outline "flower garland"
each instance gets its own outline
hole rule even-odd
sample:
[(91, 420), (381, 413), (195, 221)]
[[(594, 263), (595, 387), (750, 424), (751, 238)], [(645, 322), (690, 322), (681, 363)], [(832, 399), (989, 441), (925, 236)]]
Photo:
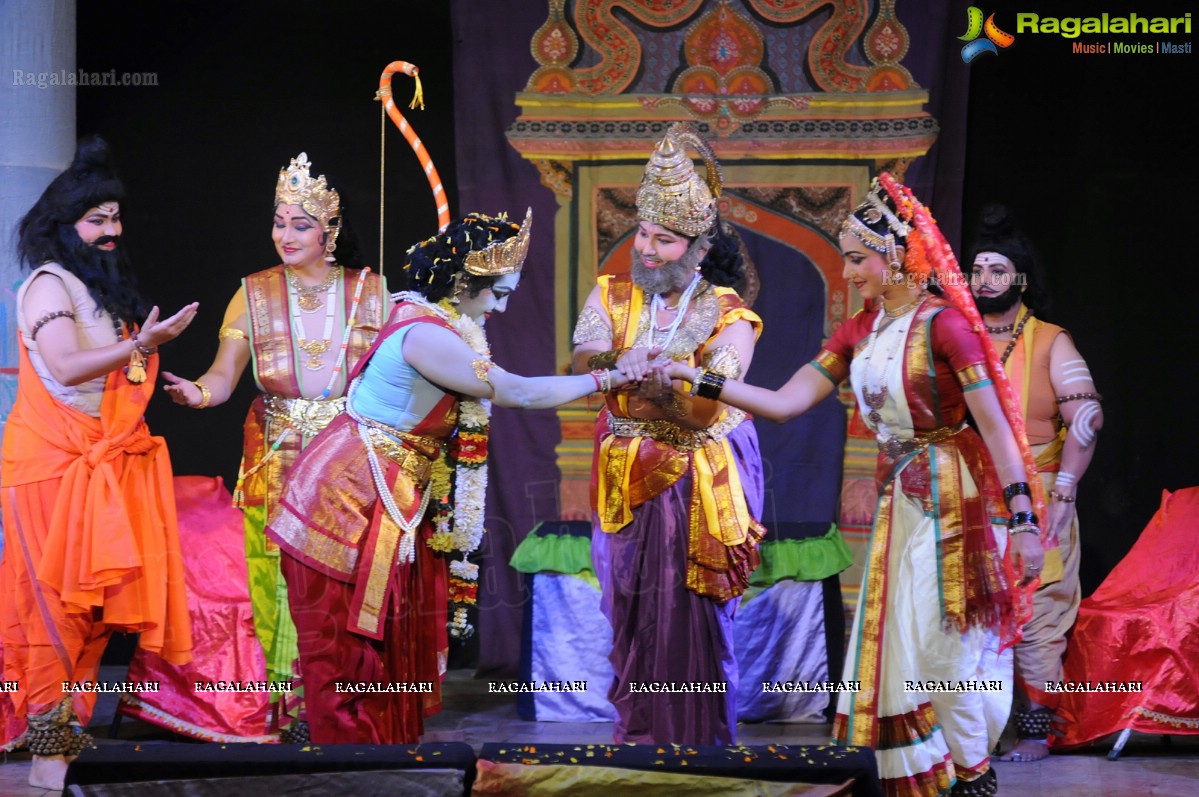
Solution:
[[(447, 628), (452, 638), (465, 640), (476, 630), (468, 619), (469, 607), (477, 604), (478, 578), (479, 567), (468, 559), (481, 545), (484, 529), (489, 429), (491, 401), (481, 398), (465, 398), (459, 401), (458, 423), (456, 433), (444, 456), (435, 461), (428, 489), (437, 502), (434, 518), (435, 532), (426, 543), (434, 550), (446, 554), (461, 553), (461, 558), (450, 562), (449, 599), (453, 607), (453, 614)], [(490, 360), (490, 350), (484, 329), (469, 316), (461, 315), (448, 303), (433, 304), (418, 293), (402, 292), (395, 298), (427, 308), (449, 322), (466, 344), (481, 357)]]

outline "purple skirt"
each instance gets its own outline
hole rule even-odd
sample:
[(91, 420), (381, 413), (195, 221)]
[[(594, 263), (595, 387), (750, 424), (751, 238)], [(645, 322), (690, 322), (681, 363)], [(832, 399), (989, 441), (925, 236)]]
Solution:
[[(660, 744), (735, 744), (737, 667), (733, 646), (733, 620), (739, 598), (720, 603), (691, 593), (686, 587), (691, 479), (688, 474), (668, 490), (633, 511), (633, 522), (616, 533), (605, 533), (593, 519), (592, 559), (602, 591), (601, 608), (614, 629), (610, 658), (615, 674), (608, 695), (616, 710), (615, 741)], [(757, 435), (751, 420), (744, 421), (728, 437), (751, 515), (760, 518), (763, 504), (763, 475)]]

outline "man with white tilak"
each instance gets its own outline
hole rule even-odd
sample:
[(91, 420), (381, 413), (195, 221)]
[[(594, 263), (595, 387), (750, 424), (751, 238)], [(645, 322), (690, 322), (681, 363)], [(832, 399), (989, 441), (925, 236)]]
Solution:
[(1075, 509), (1077, 487), (1095, 452), (1097, 433), (1104, 423), (1100, 399), (1087, 364), (1064, 328), (1038, 319), (1034, 313), (1046, 310), (1048, 299), (1032, 246), (1016, 227), (1008, 209), (993, 205), (985, 210), (972, 252), (972, 293), (1022, 408), (1037, 467), (1050, 499), (1048, 520), (1044, 529), (1045, 562), (1039, 589), (1034, 593), (1034, 616), (1024, 628), (1022, 641), (1015, 646), (1016, 697), (1014, 710), (1018, 743), (1002, 760), (1022, 762), (1038, 761), (1048, 756), (1048, 737), (1059, 695), (1046, 691), (1046, 683), (1056, 683), (1063, 678), (1062, 658), (1067, 646), (1066, 636), (1077, 616), (1081, 595), (1079, 580), (1079, 524)]

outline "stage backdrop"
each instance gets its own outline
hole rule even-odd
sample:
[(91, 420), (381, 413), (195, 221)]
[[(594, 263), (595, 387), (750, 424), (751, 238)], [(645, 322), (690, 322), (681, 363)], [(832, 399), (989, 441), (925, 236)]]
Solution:
[[(872, 70), (872, 64), (902, 62), (916, 85), (897, 88), (932, 87), (927, 109), (945, 109), (951, 140), (958, 141), (966, 103), (959, 93), (946, 99), (941, 85), (964, 89), (964, 72), (947, 81), (943, 74), (950, 46), (951, 8), (927, 14), (898, 3), (858, 3), (829, 22), (825, 9), (771, 11), (754, 2), (648, 4), (634, 13), (614, 2), (513, 3), (502, 17), (481, 16), (472, 2), (454, 2), (456, 102), (460, 118), (471, 117), (471, 126), (458, 126), (459, 187), (463, 207), (533, 208), (537, 220), (531, 260), (508, 317), (493, 321), (492, 340), (500, 363), (543, 373), (563, 366), (574, 304), (596, 272), (627, 269), (627, 230), (633, 224), (632, 192), (654, 141), (637, 130), (636, 111), (580, 108), (569, 122), (539, 122), (537, 105), (558, 75), (601, 83), (616, 72), (629, 88), (582, 89), (578, 93), (649, 102), (677, 80), (685, 63), (702, 73), (707, 57), (725, 58), (724, 73), (756, 51), (760, 61), (735, 71), (772, 87), (767, 93), (822, 96), (822, 92), (852, 90), (836, 81), (905, 79), (901, 69), (889, 77)], [(731, 121), (696, 104), (692, 118), (737, 154), (721, 157), (730, 189), (721, 209), (743, 237), (758, 280), (753, 289), (767, 325), (750, 373), (751, 381), (777, 386), (819, 349), (820, 343), (851, 309), (847, 292), (837, 288), (841, 266), (835, 250), (836, 228), (854, 198), (844, 187), (859, 183), (833, 155), (811, 155), (825, 170), (829, 188), (798, 187), (771, 166), (779, 152), (758, 158), (743, 141), (755, 114)], [(483, 670), (509, 671), (518, 654), (520, 576), (504, 566), (517, 543), (538, 522), (577, 512), (577, 495), (564, 490), (560, 506), (555, 454), (572, 453), (566, 443), (555, 453), (562, 429), (554, 412), (497, 413), (493, 431), (497, 461), (521, 454), (520, 467), (493, 471), (493, 497), (484, 575)], [(766, 520), (836, 520), (846, 413), (834, 398), (806, 417), (781, 428), (767, 423), (761, 429), (770, 475)], [(851, 46), (814, 76), (805, 64), (820, 35), (890, 34), (879, 21), (892, 12), (907, 32), (894, 39), (899, 49), (877, 48), (868, 60), (859, 46)], [(926, 158), (898, 163), (924, 197), (934, 195), (939, 167), (957, 179), (945, 190), (953, 207), (959, 197), (962, 147), (934, 148)], [(563, 128), (555, 135), (600, 138), (581, 145), (589, 153), (611, 146), (608, 154), (583, 155), (564, 142), (562, 162), (539, 160), (537, 138), (552, 123)], [(869, 166), (878, 158), (866, 134), (821, 127), (818, 133)], [(744, 52), (713, 56), (693, 43), (719, 28), (730, 32)], [(921, 130), (923, 122), (914, 90), (899, 94), (912, 108), (904, 130)], [(574, 192), (589, 210), (564, 221), (560, 209)], [(616, 26), (608, 37), (599, 29), (571, 38), (587, 24)], [(585, 472), (588, 453), (582, 447), (571, 468)], [(477, 131), (507, 129), (512, 144)], [(615, 119), (616, 133), (594, 123), (602, 116)], [(569, 250), (569, 274), (552, 266)], [(633, 35), (637, 56), (628, 57), (623, 39)], [(588, 425), (595, 413), (582, 408), (577, 426)], [(888, 95), (862, 92), (860, 100), (882, 102)], [(530, 100), (518, 115), (517, 92)], [(882, 103), (877, 118), (890, 114)]]
[[(313, 0), (256, 3), (131, 1), (118, 4), (79, 3), (77, 67), (88, 71), (157, 72), (157, 86), (78, 88), (78, 132), (100, 132), (111, 138), (130, 192), (125, 211), (127, 240), (151, 298), (169, 309), (198, 298), (202, 314), (185, 337), (164, 348), (164, 367), (188, 377), (201, 373), (211, 360), (223, 309), (242, 276), (277, 262), (270, 240), (270, 203), (277, 170), (302, 149), (340, 188), (368, 254), (376, 250), (379, 111), (372, 99), (381, 68), (397, 57), (420, 65), (429, 109), (409, 114), (447, 183), (453, 211), (533, 208), (537, 221), (525, 282), (490, 331), (498, 361), (521, 373), (548, 373), (556, 368), (552, 273), (554, 196), (503, 136), (519, 112), (514, 100), (536, 65), (528, 46), (548, 14), (546, 1), (401, 3), (366, 0), (336, 8)], [(968, 2), (926, 3), (898, 0), (895, 13), (911, 40), (903, 63), (929, 95), (926, 109), (941, 125), (937, 141), (906, 175), (956, 241), (964, 185), (968, 223), (984, 200), (998, 198), (1015, 206), (1046, 255), (1057, 300), (1053, 318), (1070, 328), (1096, 376), (1108, 416), (1091, 474), (1082, 482), (1079, 510), (1086, 528), (1082, 581), (1089, 593), (1128, 549), (1157, 507), (1159, 491), (1199, 484), (1191, 384), (1196, 362), (1188, 224), (1196, 175), (1190, 131), (1175, 115), (1195, 101), (1194, 54), (1141, 56), (1075, 55), (1063, 37), (1023, 35), (1008, 51), (964, 64), (960, 55)], [(519, 632), (518, 583), (503, 562), (534, 522), (556, 515), (558, 421), (551, 412), (519, 414), (497, 411), (481, 666), (489, 673), (515, 673)], [(176, 407), (160, 396), (148, 412), (153, 431), (168, 437), (177, 473), (235, 476), (244, 414), (253, 392), (248, 379), (228, 405), (199, 414)], [(431, 233), (436, 221), (426, 182), (396, 131), (388, 130), (388, 270), (398, 265), (402, 247)], [(1093, 13), (1093, 3), (1053, 3), (1061, 16)], [(1150, 12), (1131, 2), (1115, 1), (1105, 13)], [(1167, 15), (1190, 7), (1162, 0), (1151, 13)], [(814, 15), (828, 15), (831, 3), (811, 3)], [(396, 77), (396, 97), (405, 96), (404, 78)], [(1012, 12), (999, 11), (997, 22), (1010, 25)]]

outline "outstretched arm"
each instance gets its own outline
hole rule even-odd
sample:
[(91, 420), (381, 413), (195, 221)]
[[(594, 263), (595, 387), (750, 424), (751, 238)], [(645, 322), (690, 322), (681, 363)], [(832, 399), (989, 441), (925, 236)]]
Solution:
[[(553, 407), (585, 396), (597, 391), (596, 378), (589, 373), (567, 376), (525, 377), (492, 366), (451, 331), (431, 324), (416, 324), (406, 335), (403, 342), (404, 359), (426, 379), (449, 392), (476, 397), (490, 397), (500, 406), (518, 409), (540, 409)], [(611, 387), (618, 387), (626, 383), (617, 371), (610, 371)]]
[[(204, 397), (196, 382), (202, 382), (209, 392), (209, 400), (205, 407), (220, 405), (229, 399), (250, 360), (249, 327), (244, 288), (238, 291), (228, 305), (222, 324), (222, 331), (218, 350), (210, 369), (196, 380), (185, 379), (168, 372), (162, 374), (167, 384), (163, 387), (175, 403), (191, 407), (198, 407), (203, 403)], [(236, 330), (231, 333), (224, 330)]]
[(107, 346), (93, 349), (80, 349), (73, 317), (73, 305), (63, 282), (56, 275), (43, 273), (34, 278), (23, 298), (23, 313), (30, 324), (36, 325), (51, 316), (38, 328), (35, 338), (39, 351), (54, 380), (65, 386), (74, 386), (101, 377), (127, 364), (138, 342), (145, 347), (156, 347), (176, 338), (194, 319), (199, 303), (188, 304), (170, 318), (160, 320), (159, 307), (152, 308), (137, 334), (136, 343), (132, 337)]
[[(726, 380), (720, 394), (720, 401), (762, 417), (781, 423), (803, 414), (831, 394), (835, 387), (834, 383), (809, 363), (802, 367), (777, 391), (750, 385), (740, 381)], [(663, 369), (672, 378), (694, 383), (697, 369), (683, 363), (673, 362)]]

